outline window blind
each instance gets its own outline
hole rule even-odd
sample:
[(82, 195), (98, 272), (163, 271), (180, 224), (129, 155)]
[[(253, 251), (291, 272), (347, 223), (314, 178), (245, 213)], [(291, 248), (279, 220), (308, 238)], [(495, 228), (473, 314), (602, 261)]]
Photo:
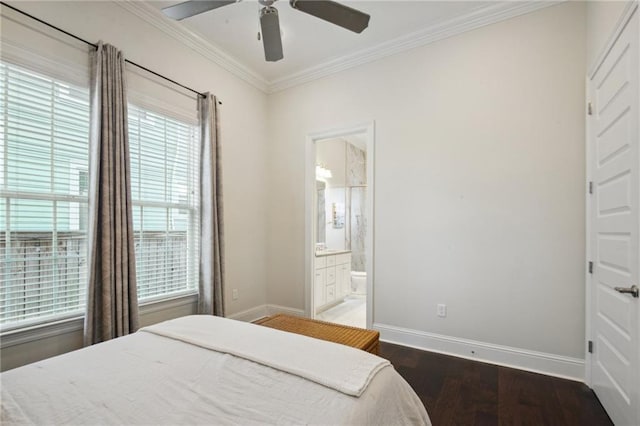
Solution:
[[(89, 97), (89, 46), (1, 6), (2, 47), (0, 51), (0, 331), (47, 322), (84, 313), (87, 271)], [(187, 95), (179, 88), (138, 69), (127, 66), (131, 148), (132, 180), (134, 196), (135, 233), (139, 299), (146, 302), (197, 290), (199, 249), (198, 236), (199, 148), (196, 103), (191, 92)]]
[(0, 5), (0, 27), (2, 31), (0, 57), (2, 61), (11, 63), (47, 76), (53, 79), (67, 82), (82, 87), (88, 86), (90, 71), (90, 54), (94, 49), (83, 42), (72, 38), (61, 32), (7, 7)]
[(199, 154), (198, 127), (191, 123), (129, 103), (128, 117), (131, 169), (131, 177), (136, 257), (138, 299), (142, 301), (197, 290), (198, 285), (199, 233), (199, 209), (198, 205), (199, 177)]
[(87, 187), (89, 123), (89, 88), (67, 83), (2, 60), (0, 66), (0, 280), (0, 326), (4, 329), (82, 312), (85, 304), (86, 271)]

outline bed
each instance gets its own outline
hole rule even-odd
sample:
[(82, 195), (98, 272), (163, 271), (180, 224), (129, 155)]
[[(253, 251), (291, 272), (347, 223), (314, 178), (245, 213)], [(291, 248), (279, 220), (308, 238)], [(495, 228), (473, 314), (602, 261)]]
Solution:
[(144, 328), (133, 334), (2, 373), (0, 379), (2, 390), (1, 424), (207, 424), (214, 425), (303, 424), (430, 425), (429, 418), (423, 405), (413, 390), (386, 360), (358, 349), (252, 324), (216, 317), (195, 315), (180, 318)]

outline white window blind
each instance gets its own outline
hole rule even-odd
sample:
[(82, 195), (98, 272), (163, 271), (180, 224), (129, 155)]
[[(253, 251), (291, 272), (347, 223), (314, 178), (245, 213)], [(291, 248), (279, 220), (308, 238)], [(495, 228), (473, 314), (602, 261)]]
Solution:
[(198, 285), (199, 233), (198, 228), (199, 154), (198, 129), (195, 124), (130, 104), (128, 115), (135, 242), (138, 297), (141, 301), (195, 291)]
[(5, 329), (82, 312), (85, 304), (86, 270), (87, 182), (89, 123), (89, 91), (87, 87), (78, 87), (2, 60), (0, 64), (0, 281), (0, 326)]

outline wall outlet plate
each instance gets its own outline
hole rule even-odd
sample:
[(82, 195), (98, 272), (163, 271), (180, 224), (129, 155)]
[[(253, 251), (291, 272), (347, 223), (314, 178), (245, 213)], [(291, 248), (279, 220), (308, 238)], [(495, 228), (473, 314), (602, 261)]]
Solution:
[(437, 313), (438, 317), (446, 317), (447, 313), (447, 308), (445, 304), (438, 304), (437, 307)]
[(238, 289), (233, 289), (232, 292), (232, 298), (233, 300), (237, 300), (239, 296), (239, 294)]

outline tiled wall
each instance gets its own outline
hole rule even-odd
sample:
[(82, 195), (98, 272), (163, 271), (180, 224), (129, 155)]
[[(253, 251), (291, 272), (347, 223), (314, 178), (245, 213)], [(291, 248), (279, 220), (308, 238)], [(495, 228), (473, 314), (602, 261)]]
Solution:
[(352, 257), (351, 269), (354, 271), (365, 271), (366, 262), (365, 251), (366, 223), (367, 218), (366, 211), (366, 153), (362, 150), (347, 142), (346, 145), (347, 183), (349, 187), (347, 194), (347, 203), (349, 203), (351, 212), (349, 218), (350, 233), (347, 233), (352, 253)]

